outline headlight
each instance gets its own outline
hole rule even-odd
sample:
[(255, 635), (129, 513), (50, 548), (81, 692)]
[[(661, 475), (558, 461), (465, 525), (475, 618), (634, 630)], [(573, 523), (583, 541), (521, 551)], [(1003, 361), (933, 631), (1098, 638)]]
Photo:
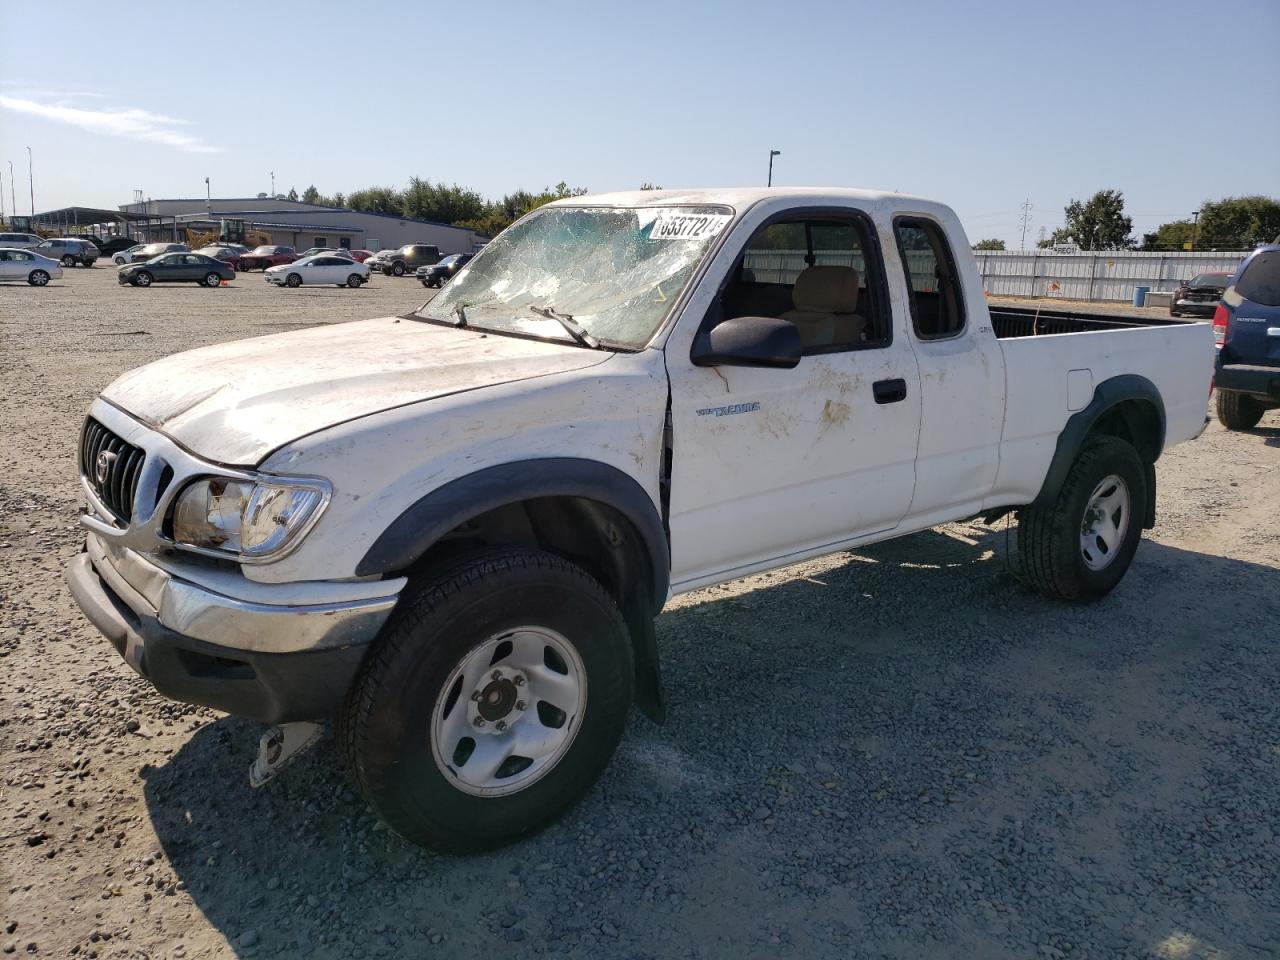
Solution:
[(329, 497), (330, 488), (321, 480), (254, 480), (213, 477), (191, 483), (179, 495), (173, 512), (172, 529), (174, 542), (204, 551), (232, 555), (245, 562), (255, 562), (274, 557), (296, 542), (318, 517)]

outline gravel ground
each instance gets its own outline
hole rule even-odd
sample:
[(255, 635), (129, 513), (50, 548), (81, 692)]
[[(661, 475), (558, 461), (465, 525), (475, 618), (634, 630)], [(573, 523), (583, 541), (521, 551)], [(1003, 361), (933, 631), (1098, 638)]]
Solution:
[(587, 799), (544, 834), (493, 855), (455, 859), (420, 852), (380, 827), (342, 777), (330, 737), (259, 792), (247, 785), (259, 727), (154, 695), (76, 612), (61, 575), (80, 544), (73, 456), (78, 424), (94, 392), (120, 372), (178, 349), (299, 326), (402, 312), (425, 298), (415, 282), (380, 277), (363, 290), (269, 290), (256, 273), (226, 288), (117, 288), (111, 268), (95, 267), (43, 289), (0, 287), (0, 457), (0, 645), (5, 681), (0, 690), (0, 883), (0, 948), (13, 955), (99, 957), (452, 957), (562, 954), (572, 957), (1280, 958), (1280, 413), (1249, 434), (1228, 434), (1214, 422), (1200, 440), (1171, 450), (1160, 463), (1160, 516), (1122, 586), (1103, 603), (1081, 608), (1040, 600), (1011, 579), (1006, 526), (956, 525), (699, 592), (674, 601), (658, 622), (672, 717), (661, 729), (636, 716), (613, 765)]

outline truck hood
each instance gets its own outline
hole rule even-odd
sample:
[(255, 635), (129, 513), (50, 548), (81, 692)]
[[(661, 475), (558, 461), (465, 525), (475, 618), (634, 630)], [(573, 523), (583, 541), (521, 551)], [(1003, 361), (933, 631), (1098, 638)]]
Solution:
[(103, 390), (102, 397), (202, 457), (222, 464), (252, 466), (286, 443), (324, 428), (399, 406), (483, 387), (586, 368), (606, 361), (612, 355), (568, 345), (489, 334), (392, 317), (318, 327), (217, 345), (177, 354), (126, 373)]

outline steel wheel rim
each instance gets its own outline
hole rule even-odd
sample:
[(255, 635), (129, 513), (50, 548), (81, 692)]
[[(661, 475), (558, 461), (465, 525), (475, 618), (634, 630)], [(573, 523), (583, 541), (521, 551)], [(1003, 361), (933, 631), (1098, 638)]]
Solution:
[(576, 737), (586, 705), (587, 675), (579, 653), (562, 635), (546, 627), (525, 626), (490, 637), (461, 659), (442, 687), (433, 710), (430, 737), (432, 754), (439, 770), (454, 787), (473, 796), (494, 797), (510, 795), (527, 788), (551, 771), (568, 751)]
[(46, 285), (49, 279), (47, 274), (42, 271), (34, 271), (31, 278), (33, 284), (39, 286)]
[(1081, 526), (1080, 547), (1082, 559), (1088, 568), (1095, 571), (1103, 570), (1113, 562), (1123, 543), (1130, 521), (1131, 499), (1127, 483), (1119, 476), (1112, 473), (1099, 482), (1088, 500)]

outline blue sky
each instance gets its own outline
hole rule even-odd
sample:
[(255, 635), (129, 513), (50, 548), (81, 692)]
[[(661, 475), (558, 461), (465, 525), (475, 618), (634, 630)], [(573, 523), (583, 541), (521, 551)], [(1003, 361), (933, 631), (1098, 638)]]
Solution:
[(206, 175), (217, 197), (251, 196), (276, 187), (347, 192), (368, 185), (403, 185), (411, 175), (463, 184), (488, 196), (565, 181), (597, 191), (634, 188), (646, 180), (673, 187), (763, 184), (770, 148), (776, 148), (775, 184), (859, 186), (923, 194), (955, 206), (973, 240), (992, 235), (1017, 244), (1021, 201), (1034, 203), (1029, 238), (1061, 224), (1063, 205), (1103, 188), (1123, 189), (1136, 232), (1191, 213), (1203, 200), (1247, 193), (1280, 194), (1280, 108), (1275, 75), (1280, 39), (1280, 0), (1055, 2), (709, 3), (476, 3), (456, 7), (318, 2), (247, 7), (141, 2), (62, 6), (33, 37), (29, 4), (0, 4), (0, 163), (6, 211), (10, 209), (9, 159), (15, 164), (18, 213), (28, 213), (27, 146), (35, 153), (35, 208), (126, 203), (137, 188), (150, 197), (203, 196)]

